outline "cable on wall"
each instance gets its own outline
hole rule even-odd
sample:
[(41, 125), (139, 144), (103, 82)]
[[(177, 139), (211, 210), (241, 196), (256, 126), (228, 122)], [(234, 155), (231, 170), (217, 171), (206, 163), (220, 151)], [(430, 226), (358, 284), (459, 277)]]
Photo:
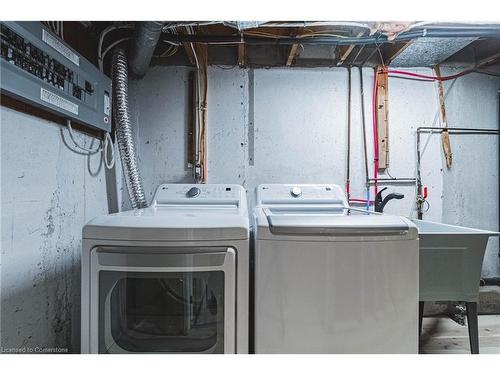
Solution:
[[(114, 148), (115, 146), (112, 140), (110, 133), (106, 132), (105, 134), (104, 141), (100, 140), (98, 147), (94, 149), (86, 147), (79, 143), (76, 139), (71, 120), (67, 119), (66, 123), (69, 135), (69, 137), (75, 148), (73, 148), (67, 145), (72, 151), (81, 155), (87, 156), (91, 156), (102, 152), (104, 161), (106, 168), (111, 169), (114, 167), (115, 161), (115, 155)], [(65, 133), (62, 133), (63, 138)]]
[[(130, 29), (134, 29), (134, 25), (132, 24), (126, 24), (124, 25), (113, 25), (109, 26), (101, 32), (100, 37), (99, 35), (98, 50), (98, 62), (99, 68), (102, 72), (103, 71), (103, 67), (104, 55), (102, 51), (103, 46), (105, 38), (109, 33), (117, 30)], [(106, 53), (110, 51), (108, 50), (107, 49)]]
[[(207, 72), (208, 66), (208, 55), (206, 46), (194, 45), (194, 43), (189, 43), (195, 61), (196, 69), (196, 117), (195, 121), (196, 127), (195, 161), (194, 172), (195, 181), (201, 183), (206, 183), (208, 178), (207, 173), (207, 141), (206, 137), (207, 117), (208, 76)], [(192, 27), (186, 27), (187, 34), (193, 34)]]

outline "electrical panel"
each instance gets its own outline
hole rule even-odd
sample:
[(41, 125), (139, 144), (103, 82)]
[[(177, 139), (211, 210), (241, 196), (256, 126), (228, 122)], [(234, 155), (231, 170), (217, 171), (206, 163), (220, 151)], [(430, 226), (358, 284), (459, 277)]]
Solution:
[(111, 80), (87, 60), (81, 56), (39, 22), (0, 22), (1, 34), (0, 85), (1, 92), (15, 98), (43, 108), (69, 119), (109, 132), (111, 128)]

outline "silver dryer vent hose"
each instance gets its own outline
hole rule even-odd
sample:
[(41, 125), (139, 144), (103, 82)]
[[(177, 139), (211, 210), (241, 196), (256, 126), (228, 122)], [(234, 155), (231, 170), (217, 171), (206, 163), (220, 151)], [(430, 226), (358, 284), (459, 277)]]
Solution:
[(113, 109), (114, 117), (117, 129), (117, 141), (124, 175), (132, 207), (135, 209), (143, 208), (147, 206), (145, 195), (138, 167), (133, 139), (128, 100), (128, 65), (127, 56), (124, 50), (116, 47), (113, 52), (112, 65), (113, 97)]

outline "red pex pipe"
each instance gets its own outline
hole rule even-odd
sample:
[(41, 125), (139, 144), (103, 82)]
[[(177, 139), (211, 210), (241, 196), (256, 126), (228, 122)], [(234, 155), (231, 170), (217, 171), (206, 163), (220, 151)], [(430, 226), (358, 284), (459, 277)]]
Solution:
[(379, 71), (375, 67), (374, 76), (374, 83), (372, 99), (372, 106), (373, 126), (374, 148), (374, 173), (373, 171), (374, 179), (374, 192), (376, 197), (378, 191), (378, 169), (379, 161), (378, 154), (379, 156), (378, 141), (378, 134), (377, 111), (377, 107), (378, 85), (378, 77)]
[[(361, 203), (366, 203), (369, 202), (365, 199), (355, 198), (350, 198), (349, 200), (350, 202)], [(374, 204), (374, 201), (372, 200), (369, 201), (370, 204)]]
[(439, 77), (422, 74), (392, 69), (388, 69), (388, 73), (391, 74), (402, 75), (416, 78), (429, 80), (434, 81), (446, 81), (458, 78), (465, 75), (473, 72), (473, 69), (468, 69), (456, 74), (449, 76), (445, 76)]

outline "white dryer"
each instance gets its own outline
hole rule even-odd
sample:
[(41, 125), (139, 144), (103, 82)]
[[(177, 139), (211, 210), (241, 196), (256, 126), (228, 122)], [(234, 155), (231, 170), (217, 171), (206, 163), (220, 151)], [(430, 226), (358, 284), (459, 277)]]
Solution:
[(82, 273), (81, 348), (82, 353), (248, 353), (249, 265), (249, 224), (245, 190), (239, 185), (206, 185), (166, 184), (158, 187), (151, 206), (147, 208), (96, 217), (83, 228)]
[(254, 212), (255, 228), (255, 269), (254, 344), (256, 353), (418, 353), (418, 291), (419, 257), (417, 228), (410, 220), (396, 216), (368, 214), (345, 209), (349, 205), (342, 191), (337, 185), (281, 185), (265, 184), (257, 187), (257, 205)]

